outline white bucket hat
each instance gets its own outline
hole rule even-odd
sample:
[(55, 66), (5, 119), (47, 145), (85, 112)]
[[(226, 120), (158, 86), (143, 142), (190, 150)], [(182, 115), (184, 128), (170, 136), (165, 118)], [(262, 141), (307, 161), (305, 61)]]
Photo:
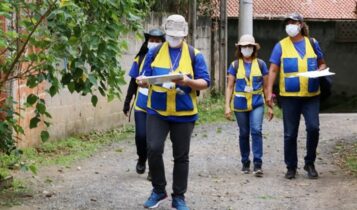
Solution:
[(255, 42), (255, 38), (251, 35), (249, 34), (245, 34), (241, 36), (238, 43), (234, 44), (237, 46), (243, 46), (252, 45), (256, 47), (258, 49), (260, 49), (260, 45), (259, 44)]
[(164, 24), (164, 30), (167, 35), (175, 37), (183, 37), (187, 36), (188, 32), (188, 25), (183, 16), (179, 15), (170, 15), (166, 20)]

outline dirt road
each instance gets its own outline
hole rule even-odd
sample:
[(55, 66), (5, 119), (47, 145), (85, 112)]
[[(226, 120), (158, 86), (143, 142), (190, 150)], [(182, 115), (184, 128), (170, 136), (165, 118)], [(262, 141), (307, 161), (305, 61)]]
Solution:
[[(214, 209), (224, 210), (233, 209), (285, 209), (357, 209), (357, 179), (348, 175), (334, 164), (334, 147), (338, 141), (352, 141), (357, 139), (357, 115), (345, 114), (321, 115), (321, 134), (316, 167), (320, 174), (320, 178), (316, 180), (308, 179), (305, 172), (302, 168), (305, 151), (305, 130), (304, 121), (301, 122), (299, 137), (299, 166), (297, 179), (291, 180), (284, 179), (285, 167), (283, 160), (283, 142), (282, 121), (276, 118), (271, 122), (264, 122), (264, 153), (263, 162), (264, 178), (257, 178), (250, 174), (244, 175), (239, 172), (241, 168), (237, 138), (238, 134), (236, 123), (232, 122), (202, 125), (195, 128), (191, 146), (189, 184), (186, 199), (191, 209), (203, 210)], [(124, 209), (128, 210), (143, 209), (142, 205), (149, 195), (152, 186), (146, 179), (146, 175), (136, 175), (135, 170), (136, 158), (134, 141), (130, 139), (117, 143), (106, 148), (91, 158), (77, 162), (69, 169), (57, 170), (61, 167), (42, 168), (38, 176), (30, 180), (35, 189), (36, 195), (21, 206), (10, 208), (14, 210), (33, 209)], [(168, 182), (167, 191), (171, 193), (172, 156), (171, 143), (168, 139), (166, 146), (165, 154), (166, 174)], [(171, 203), (168, 198), (158, 209), (171, 209)], [(50, 197), (45, 197), (46, 193), (54, 194)]]

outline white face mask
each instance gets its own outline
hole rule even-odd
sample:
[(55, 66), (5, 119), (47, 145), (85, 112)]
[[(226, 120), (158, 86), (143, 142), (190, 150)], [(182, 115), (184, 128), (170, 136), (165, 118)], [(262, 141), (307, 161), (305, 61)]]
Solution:
[(148, 49), (151, 49), (156, 47), (162, 43), (152, 42), (148, 42), (148, 46), (147, 44)]
[(175, 37), (167, 35), (165, 37), (170, 47), (175, 48), (180, 46), (183, 40), (183, 37)]
[(242, 53), (244, 57), (250, 57), (252, 54), (254, 50), (254, 48), (252, 47), (242, 47), (241, 49), (241, 53)]
[(300, 25), (292, 24), (288, 24), (285, 29), (287, 34), (291, 37), (295, 37), (300, 31)]

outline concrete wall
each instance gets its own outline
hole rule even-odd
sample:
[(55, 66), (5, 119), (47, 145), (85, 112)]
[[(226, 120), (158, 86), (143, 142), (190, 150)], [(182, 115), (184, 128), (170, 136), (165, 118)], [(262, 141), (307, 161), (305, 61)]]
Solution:
[[(336, 72), (333, 83), (333, 90), (335, 94), (357, 95), (357, 85), (356, 81), (357, 77), (357, 42), (343, 43), (335, 41), (336, 31), (336, 21), (330, 21), (320, 22), (314, 21), (308, 21), (307, 23), (310, 29), (310, 36), (316, 38), (319, 42), (322, 49), (325, 55), (325, 60), (331, 71)], [(254, 20), (254, 25), (253, 32), (257, 42), (262, 46), (258, 56), (268, 63), (271, 52), (275, 44), (281, 39), (286, 36), (282, 23), (282, 21), (274, 20)], [(234, 58), (235, 47), (234, 43), (238, 42), (238, 19), (230, 19), (228, 23), (228, 62), (230, 63)]]
[[(46, 98), (48, 109), (52, 116), (52, 125), (49, 130), (52, 139), (64, 138), (72, 134), (89, 132), (93, 130), (105, 130), (117, 127), (128, 122), (127, 118), (122, 113), (123, 102), (117, 99), (109, 103), (105, 98), (99, 98), (97, 107), (93, 108), (90, 101), (90, 97), (84, 97), (77, 94), (72, 94), (67, 90), (62, 90), (59, 95), (52, 98), (47, 95)], [(210, 19), (204, 18), (199, 18), (197, 22), (197, 26), (196, 47), (202, 52), (206, 59), (207, 65), (210, 66), (210, 50), (211, 24)], [(122, 56), (120, 62), (122, 66), (126, 71), (126, 81), (130, 81), (127, 75), (134, 58), (140, 48), (143, 41), (141, 40), (136, 40), (134, 34), (131, 34), (124, 38), (128, 41), (129, 50)], [(160, 15), (156, 14), (146, 19), (144, 27), (146, 31), (152, 28), (161, 26), (164, 20), (167, 15)], [(122, 86), (123, 98), (125, 97), (127, 86)], [(36, 135), (36, 140), (31, 142), (39, 141)], [(31, 136), (27, 136), (27, 138), (31, 138)]]

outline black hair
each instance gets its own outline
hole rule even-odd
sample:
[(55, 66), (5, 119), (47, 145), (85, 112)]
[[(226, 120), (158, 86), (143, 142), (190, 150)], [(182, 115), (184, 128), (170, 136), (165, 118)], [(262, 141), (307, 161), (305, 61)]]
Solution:
[(148, 38), (146, 38), (139, 51), (135, 57), (141, 57), (146, 55), (148, 51), (148, 46), (147, 48), (148, 44)]

